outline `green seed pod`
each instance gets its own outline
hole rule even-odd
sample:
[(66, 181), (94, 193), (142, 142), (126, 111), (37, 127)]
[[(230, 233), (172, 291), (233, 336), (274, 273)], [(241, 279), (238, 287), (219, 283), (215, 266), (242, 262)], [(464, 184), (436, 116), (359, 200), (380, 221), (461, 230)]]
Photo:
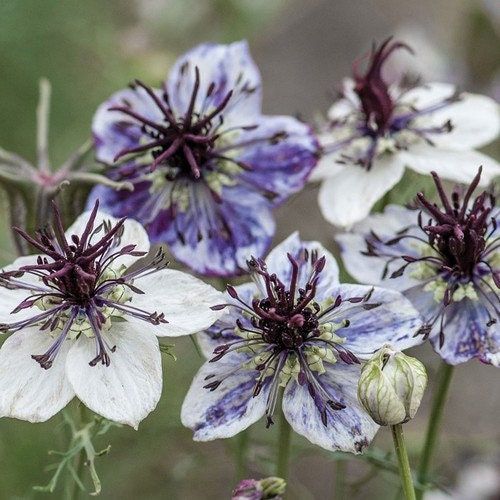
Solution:
[(358, 386), (358, 399), (375, 422), (383, 426), (396, 425), (406, 422), (414, 417), (418, 409), (427, 384), (427, 374), (424, 366), (418, 359), (410, 357), (402, 353), (392, 350), (388, 345), (381, 349), (363, 366)]

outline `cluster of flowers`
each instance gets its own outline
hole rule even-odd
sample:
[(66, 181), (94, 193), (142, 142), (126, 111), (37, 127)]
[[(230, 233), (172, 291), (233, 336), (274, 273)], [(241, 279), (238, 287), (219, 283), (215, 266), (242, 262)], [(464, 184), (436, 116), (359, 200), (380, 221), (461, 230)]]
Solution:
[[(499, 298), (500, 270), (499, 210), (492, 191), (475, 192), (500, 173), (500, 167), (493, 159), (473, 150), (495, 139), (500, 129), (497, 103), (486, 97), (463, 93), (446, 84), (409, 85), (407, 81), (388, 84), (381, 71), (393, 51), (410, 48), (390, 39), (372, 50), (364, 73), (357, 64), (327, 118), (316, 130), (292, 117), (261, 114), (262, 81), (245, 43), (199, 46), (178, 59), (161, 89), (152, 88), (138, 80), (98, 107), (92, 126), (97, 159), (106, 165), (110, 183), (93, 188), (85, 211), (65, 233), (59, 210), (54, 205), (54, 223), (32, 235), (19, 228), (18, 233), (38, 254), (19, 258), (0, 272), (0, 331), (12, 334), (0, 348), (0, 415), (37, 422), (47, 420), (76, 397), (97, 414), (135, 427), (155, 408), (162, 390), (161, 357), (157, 337), (198, 334), (197, 340), (207, 360), (196, 376), (182, 406), (181, 419), (199, 441), (233, 436), (263, 417), (271, 425), (282, 392), (282, 411), (294, 430), (322, 448), (359, 453), (370, 443), (379, 427), (358, 400), (357, 389), (363, 363), (388, 344), (398, 352), (429, 339), (445, 362), (456, 365), (472, 358), (500, 366)], [(303, 242), (295, 232), (266, 256), (275, 230), (272, 209), (301, 189), (308, 180), (322, 180), (318, 202), (327, 221), (350, 230), (337, 236), (346, 270), (362, 284), (340, 284), (338, 264), (332, 254), (316, 241)], [(413, 207), (388, 206), (383, 214), (368, 216), (374, 204), (402, 178), (405, 167), (434, 177), (439, 199), (436, 204), (420, 193)], [(247, 273), (252, 282), (228, 287), (224, 294), (184, 272), (167, 269), (164, 250), (149, 253), (151, 244), (166, 244), (175, 258), (200, 275), (226, 278)], [(470, 184), (448, 194), (440, 178)], [(113, 188), (123, 182), (134, 189), (130, 192)]]

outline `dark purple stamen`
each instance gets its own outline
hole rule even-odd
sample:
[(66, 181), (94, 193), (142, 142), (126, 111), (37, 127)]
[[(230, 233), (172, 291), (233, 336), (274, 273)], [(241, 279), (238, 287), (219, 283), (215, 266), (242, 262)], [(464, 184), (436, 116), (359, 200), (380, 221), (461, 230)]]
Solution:
[[(103, 312), (104, 307), (118, 310), (156, 325), (166, 322), (163, 313), (151, 313), (110, 298), (110, 292), (118, 286), (123, 286), (135, 293), (143, 293), (131, 281), (162, 269), (168, 264), (161, 249), (151, 262), (134, 271), (127, 271), (119, 277), (110, 268), (116, 259), (124, 255), (143, 257), (147, 253), (135, 251), (135, 245), (119, 246), (123, 233), (125, 219), (121, 219), (113, 226), (106, 221), (94, 228), (99, 204), (96, 202), (81, 236), (72, 235), (69, 242), (66, 237), (58, 207), (53, 203), (54, 226), (39, 230), (33, 238), (20, 228), (14, 228), (23, 238), (41, 253), (36, 264), (23, 266), (18, 270), (0, 273), (0, 285), (7, 288), (28, 290), (32, 293), (16, 307), (12, 313), (33, 307), (42, 300), (47, 309), (23, 321), (0, 325), (0, 332), (14, 332), (30, 326), (37, 326), (42, 330), (54, 331), (59, 327), (62, 331), (46, 353), (32, 356), (45, 370), (51, 367), (56, 355), (75, 322), (84, 320), (88, 322), (96, 342), (96, 357), (89, 362), (93, 367), (99, 362), (110, 365), (109, 351), (114, 352), (115, 347), (108, 346), (103, 336), (103, 326), (107, 319)], [(40, 285), (22, 281), (24, 274), (34, 276), (40, 280)], [(101, 237), (94, 242), (100, 232)]]

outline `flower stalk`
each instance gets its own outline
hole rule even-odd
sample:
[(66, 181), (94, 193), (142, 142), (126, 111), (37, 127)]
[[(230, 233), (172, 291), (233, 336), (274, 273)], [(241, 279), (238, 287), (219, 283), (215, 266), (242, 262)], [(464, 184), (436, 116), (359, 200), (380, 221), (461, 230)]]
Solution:
[(405, 443), (402, 424), (392, 425), (391, 429), (396, 453), (398, 461), (401, 481), (403, 490), (406, 500), (416, 500), (415, 491), (413, 483), (412, 474)]
[(417, 500), (421, 500), (423, 497), (433, 454), (436, 444), (443, 412), (453, 373), (454, 366), (443, 362), (440, 367), (439, 372), (439, 384), (434, 398), (424, 446), (420, 460), (418, 472), (418, 483), (425, 486), (417, 492)]
[(288, 476), (291, 446), (291, 427), (286, 418), (283, 412), (281, 412), (281, 416), (279, 432), (278, 451), (276, 466), (276, 475), (286, 480)]

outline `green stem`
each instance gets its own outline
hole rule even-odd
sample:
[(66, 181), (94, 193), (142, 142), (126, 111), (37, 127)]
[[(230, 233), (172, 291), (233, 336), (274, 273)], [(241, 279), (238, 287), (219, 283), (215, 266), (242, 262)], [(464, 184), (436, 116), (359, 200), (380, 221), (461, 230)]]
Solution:
[(345, 500), (345, 487), (346, 465), (346, 461), (342, 460), (337, 460), (335, 463), (335, 468), (334, 472), (335, 476), (334, 491), (334, 500)]
[[(79, 484), (74, 479), (73, 475), (68, 471), (66, 478), (66, 485), (65, 489), (68, 500), (77, 500), (82, 490)], [(75, 422), (77, 422), (77, 428), (82, 428), (89, 422), (89, 413), (86, 407), (81, 402), (77, 401), (76, 404), (75, 414), (76, 414)], [(85, 462), (84, 450), (83, 448), (78, 454), (73, 465), (77, 477), (81, 479)]]
[(281, 416), (279, 433), (278, 452), (276, 470), (276, 475), (281, 478), (286, 480), (288, 475), (288, 471), (290, 455), (291, 443), (291, 429), (290, 425), (286, 419), (282, 411)]
[(237, 438), (236, 449), (236, 473), (238, 481), (244, 479), (246, 474), (247, 465), (246, 463), (247, 459), (247, 455), (250, 438), (249, 429), (243, 431), (239, 434)]
[[(424, 446), (420, 460), (417, 478), (420, 485), (425, 485), (427, 479), (431, 461), (436, 444), (438, 432), (440, 425), (445, 404), (450, 385), (454, 367), (443, 362), (440, 367), (438, 376), (439, 380), (439, 384), (436, 392), (434, 398)], [(425, 488), (420, 488), (417, 495), (418, 500), (422, 500)]]
[(406, 449), (403, 432), (402, 424), (398, 424), (391, 427), (395, 450), (398, 459), (401, 482), (406, 500), (416, 500), (415, 491), (413, 484), (412, 474)]

